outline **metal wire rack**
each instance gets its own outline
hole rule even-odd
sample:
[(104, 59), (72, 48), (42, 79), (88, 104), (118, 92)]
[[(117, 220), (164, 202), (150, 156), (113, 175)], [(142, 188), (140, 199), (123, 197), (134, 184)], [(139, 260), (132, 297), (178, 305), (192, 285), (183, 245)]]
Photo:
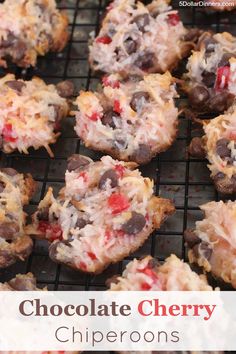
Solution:
[[(110, 267), (103, 274), (95, 276), (85, 275), (54, 263), (49, 259), (47, 242), (41, 241), (35, 241), (34, 250), (27, 262), (20, 262), (5, 270), (0, 272), (0, 281), (6, 281), (18, 273), (33, 272), (37, 279), (39, 286), (47, 286), (49, 290), (100, 290), (105, 289), (105, 280), (115, 274), (120, 273), (128, 260), (146, 254), (150, 254), (162, 261), (173, 252), (181, 258), (187, 259), (186, 252), (183, 242), (183, 232), (185, 228), (193, 226), (196, 220), (202, 218), (198, 206), (205, 202), (219, 198), (214, 189), (209, 177), (209, 173), (204, 160), (192, 159), (186, 154), (186, 149), (193, 135), (198, 134), (200, 130), (181, 115), (178, 138), (172, 148), (157, 157), (148, 165), (141, 168), (143, 174), (154, 179), (157, 193), (164, 197), (173, 199), (177, 209), (175, 215), (168, 219), (160, 230), (154, 233), (140, 250), (124, 261)], [(62, 54), (50, 54), (38, 60), (38, 64), (35, 69), (21, 70), (13, 66), (9, 67), (8, 71), (13, 72), (18, 76), (28, 79), (35, 75), (42, 77), (47, 83), (55, 83), (68, 78), (74, 82), (77, 94), (81, 89), (95, 89), (99, 79), (90, 70), (87, 62), (89, 33), (98, 29), (101, 16), (106, 5), (104, 0), (67, 0), (58, 2), (58, 6), (67, 11), (70, 19), (70, 27), (71, 33), (69, 42)], [(38, 183), (38, 190), (31, 203), (26, 210), (30, 215), (35, 209), (39, 201), (44, 195), (48, 187), (52, 186), (56, 193), (63, 185), (67, 158), (74, 153), (86, 154), (96, 160), (101, 156), (85, 148), (77, 137), (73, 129), (73, 118), (69, 118), (64, 121), (61, 136), (52, 148), (56, 157), (51, 159), (43, 149), (36, 151), (31, 150), (28, 156), (17, 153), (13, 153), (9, 155), (1, 154), (1, 165), (14, 167), (21, 172), (30, 172)], [(224, 13), (208, 12), (205, 8), (187, 7), (178, 8), (178, 1), (173, 0), (173, 7), (179, 9), (182, 20), (187, 27), (193, 27), (197, 26), (206, 29), (210, 28), (216, 31), (229, 31), (236, 34), (236, 19), (235, 12)], [(184, 103), (185, 97), (177, 98), (177, 105)], [(5, 74), (2, 69), (1, 75)]]

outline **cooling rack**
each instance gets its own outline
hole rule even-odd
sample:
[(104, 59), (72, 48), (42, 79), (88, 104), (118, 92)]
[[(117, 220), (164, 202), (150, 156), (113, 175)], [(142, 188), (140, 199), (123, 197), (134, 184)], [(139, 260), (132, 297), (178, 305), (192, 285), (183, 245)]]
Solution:
[[(140, 250), (122, 262), (111, 266), (101, 275), (94, 276), (84, 275), (60, 265), (55, 264), (49, 259), (47, 241), (35, 241), (33, 253), (26, 262), (19, 262), (5, 270), (0, 272), (0, 281), (6, 281), (18, 273), (33, 272), (37, 279), (40, 287), (47, 286), (49, 290), (105, 290), (105, 280), (113, 275), (121, 272), (127, 262), (134, 257), (150, 254), (162, 261), (172, 253), (187, 260), (183, 239), (183, 230), (194, 225), (195, 221), (201, 218), (201, 213), (198, 206), (210, 200), (217, 200), (221, 197), (216, 193), (211, 182), (205, 160), (193, 159), (187, 155), (186, 150), (192, 137), (200, 133), (199, 128), (183, 116), (180, 116), (179, 134), (175, 144), (166, 152), (161, 154), (146, 166), (141, 168), (144, 175), (154, 179), (157, 194), (174, 200), (176, 207), (176, 214), (166, 221), (161, 229), (154, 233)], [(48, 83), (56, 83), (67, 78), (74, 82), (77, 94), (82, 89), (95, 89), (99, 80), (90, 70), (87, 62), (89, 33), (98, 30), (106, 3), (102, 0), (66, 0), (57, 2), (60, 8), (66, 10), (69, 16), (71, 33), (69, 42), (63, 53), (51, 54), (39, 59), (36, 69), (22, 70), (11, 65), (8, 70), (25, 79), (29, 79), (36, 75), (42, 78)], [(55, 156), (52, 160), (43, 149), (36, 151), (30, 150), (29, 155), (22, 155), (18, 153), (13, 153), (9, 155), (1, 154), (1, 165), (13, 167), (22, 172), (30, 172), (38, 183), (37, 193), (26, 210), (30, 215), (36, 208), (38, 203), (50, 185), (56, 193), (63, 185), (67, 158), (74, 153), (85, 154), (96, 160), (102, 156), (85, 148), (76, 135), (73, 129), (74, 121), (69, 117), (62, 123), (62, 133), (56, 144), (52, 146)], [(203, 29), (212, 29), (216, 31), (229, 31), (236, 35), (236, 12), (225, 13), (207, 12), (204, 8), (188, 7), (180, 8), (177, 1), (172, 1), (173, 8), (179, 8), (181, 17), (186, 27), (193, 27), (197, 26)], [(182, 106), (187, 97), (181, 96), (177, 100), (177, 105)], [(5, 73), (2, 69), (1, 76)], [(179, 72), (173, 73), (178, 76)]]

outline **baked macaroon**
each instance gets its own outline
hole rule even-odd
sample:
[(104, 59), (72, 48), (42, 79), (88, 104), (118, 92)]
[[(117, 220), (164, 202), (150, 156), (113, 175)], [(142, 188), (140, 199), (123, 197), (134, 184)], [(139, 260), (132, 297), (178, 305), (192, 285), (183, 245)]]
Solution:
[(97, 92), (85, 91), (81, 91), (76, 100), (78, 108), (78, 112), (73, 112), (76, 116), (76, 125), (75, 130), (78, 135), (84, 142), (87, 147), (107, 153), (115, 158), (125, 161), (133, 161), (139, 164), (146, 164), (157, 154), (168, 149), (175, 139), (177, 133), (178, 119), (178, 110), (173, 100), (177, 96), (175, 88), (174, 79), (168, 71), (164, 74), (150, 74), (146, 75), (142, 78), (138, 77), (131, 77), (128, 79), (124, 79), (118, 74), (114, 74), (104, 77), (102, 81), (103, 86), (102, 90)]
[(55, 85), (48, 85), (42, 80), (36, 77), (29, 81), (25, 81), (21, 79), (17, 80), (13, 74), (8, 74), (0, 79), (0, 145), (2, 150), (6, 153), (10, 153), (16, 150), (22, 153), (28, 153), (28, 149), (32, 146), (35, 150), (43, 147), (47, 150), (50, 156), (54, 157), (49, 145), (55, 142), (60, 133), (56, 131), (60, 128), (60, 123), (61, 119), (67, 116), (69, 108), (66, 98), (60, 96), (59, 93), (65, 96), (65, 88), (62, 93), (62, 83), (60, 84), (58, 91)]
[(206, 156), (209, 162), (208, 167), (211, 172), (211, 177), (217, 190), (221, 193), (228, 195), (236, 193), (236, 105), (233, 105), (226, 113), (211, 120), (205, 121), (203, 123), (203, 127), (205, 134), (202, 138), (196, 137), (192, 139), (189, 149), (190, 154), (195, 157), (202, 157)]
[(208, 283), (205, 275), (199, 275), (192, 270), (188, 264), (182, 261), (176, 256), (173, 254), (167, 258), (163, 264), (161, 264), (154, 258), (150, 256), (147, 256), (139, 260), (135, 259), (129, 263), (121, 276), (116, 278), (114, 282), (110, 281), (110, 290), (115, 291), (182, 291), (209, 291), (213, 290), (211, 286)]
[(5, 268), (13, 264), (18, 260), (25, 260), (31, 252), (33, 243), (30, 237), (25, 234), (25, 227), (26, 215), (23, 210), (23, 206), (29, 203), (29, 201), (35, 190), (36, 184), (30, 175), (22, 175), (12, 168), (1, 168), (0, 171), (0, 268)]
[(192, 37), (192, 31), (185, 29), (181, 21), (177, 10), (174, 10), (168, 5), (169, 1), (161, 0), (155, 0), (146, 6), (141, 2), (133, 0), (115, 0), (108, 6), (106, 15), (102, 22), (100, 31), (89, 47), (89, 61), (93, 70), (109, 73), (121, 73), (126, 76), (135, 75), (144, 75), (148, 73), (163, 73), (176, 67), (181, 59), (187, 55), (193, 47), (193, 42), (196, 32)]
[[(213, 1), (214, 5), (211, 5), (212, 1), (210, 0), (205, 1), (208, 3), (210, 3), (208, 8), (218, 11), (231, 11), (235, 9), (236, 9), (236, 0), (230, 0), (226, 2), (227, 1), (219, 0), (215, 0)], [(229, 4), (226, 4), (227, 3)]]
[(211, 272), (215, 277), (223, 280), (224, 282), (229, 283), (236, 289), (236, 265), (235, 261), (236, 255), (235, 229), (236, 225), (236, 201), (218, 202), (212, 201), (201, 206), (200, 208), (205, 214), (203, 219), (196, 222), (195, 230), (185, 230), (185, 240), (189, 248), (188, 254), (190, 262), (193, 262), (204, 268), (206, 272)]
[(148, 178), (144, 178), (136, 167), (135, 163), (120, 162), (104, 155), (97, 163), (82, 155), (73, 155), (68, 162), (68, 169), (65, 176), (65, 187), (60, 191), (58, 199), (54, 197), (50, 187), (45, 197), (40, 203), (37, 211), (33, 217), (33, 222), (27, 230), (30, 235), (46, 239), (53, 243), (49, 246), (49, 255), (54, 261), (65, 264), (77, 270), (89, 273), (100, 273), (112, 263), (118, 262), (139, 248), (155, 229), (159, 228), (164, 220), (175, 211), (173, 203), (169, 200), (155, 196), (153, 190), (153, 182)]
[[(31, 272), (26, 274), (17, 274), (16, 277), (6, 282), (2, 283), (0, 283), (0, 291), (33, 291), (40, 290), (42, 289), (38, 289), (36, 283), (36, 279)], [(5, 352), (8, 353), (13, 353), (11, 352)]]
[(59, 52), (64, 48), (68, 40), (68, 19), (66, 14), (57, 9), (55, 0), (5, 0), (0, 6), (0, 16), (1, 20), (0, 31), (0, 66), (6, 67), (8, 60), (20, 67), (27, 68), (30, 66), (35, 66), (37, 61), (37, 56), (42, 56), (50, 51)]
[(197, 47), (188, 60), (187, 67), (187, 72), (184, 76), (185, 82), (184, 80), (183, 88), (188, 94), (190, 106), (196, 111), (201, 113), (208, 112), (223, 112), (231, 106), (236, 94), (236, 38), (227, 32), (214, 34), (210, 32), (204, 32), (199, 38)]

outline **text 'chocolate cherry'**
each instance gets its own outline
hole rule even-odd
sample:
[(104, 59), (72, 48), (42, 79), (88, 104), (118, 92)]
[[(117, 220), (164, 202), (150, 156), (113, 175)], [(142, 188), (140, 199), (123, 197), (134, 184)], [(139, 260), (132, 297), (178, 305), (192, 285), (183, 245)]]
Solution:
[(127, 222), (122, 225), (122, 231), (129, 235), (136, 234), (142, 231), (146, 223), (145, 217), (140, 213), (134, 212), (132, 212), (132, 216), (131, 217)]

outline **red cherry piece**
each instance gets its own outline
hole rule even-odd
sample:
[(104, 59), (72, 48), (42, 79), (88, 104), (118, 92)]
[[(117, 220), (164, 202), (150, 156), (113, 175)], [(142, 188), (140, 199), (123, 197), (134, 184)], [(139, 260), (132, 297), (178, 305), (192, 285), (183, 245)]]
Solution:
[(113, 193), (108, 199), (108, 204), (111, 209), (112, 209), (112, 215), (120, 213), (125, 210), (129, 208), (130, 205), (128, 200), (126, 196), (122, 194), (118, 193)]
[(4, 125), (2, 132), (4, 140), (8, 142), (14, 142), (18, 139), (17, 138), (12, 136), (12, 124), (8, 123)]
[(106, 243), (111, 239), (111, 235), (112, 235), (110, 230), (107, 229), (105, 232), (105, 235), (104, 240), (105, 238), (105, 243)]
[(85, 271), (87, 270), (87, 265), (85, 264), (86, 263), (81, 261), (79, 264), (79, 268)]
[(115, 165), (115, 169), (121, 179), (123, 176), (125, 171), (125, 167), (119, 164), (117, 165)]
[(167, 19), (168, 24), (172, 25), (170, 26), (175, 26), (180, 22), (180, 18), (178, 13), (174, 13), (176, 14), (169, 14), (168, 17), (168, 21)]
[(88, 116), (89, 119), (93, 121), (98, 121), (96, 120), (100, 119), (100, 113), (96, 112), (95, 112), (93, 113), (91, 114), (93, 115)]
[(98, 37), (96, 40), (97, 43), (108, 44), (109, 44), (113, 41), (112, 40), (109, 36), (101, 36), (103, 37)]
[(85, 183), (86, 182), (88, 181), (88, 176), (86, 172), (84, 171), (83, 171), (79, 174), (78, 178), (82, 177)]
[(219, 67), (217, 70), (217, 75), (216, 79), (215, 88), (217, 90), (224, 89), (228, 87), (228, 85), (230, 74), (230, 67), (228, 66), (222, 66), (224, 67)]
[(105, 87), (109, 86), (110, 87), (115, 88), (113, 89), (118, 88), (120, 87), (120, 82), (117, 80), (111, 81), (108, 76), (104, 76), (102, 79), (102, 82)]
[(97, 260), (97, 259), (96, 255), (92, 252), (87, 252), (87, 255), (93, 260)]
[(118, 237), (123, 237), (125, 234), (125, 232), (121, 230), (116, 230), (115, 235)]
[(113, 109), (115, 112), (120, 114), (122, 111), (121, 107), (120, 106), (120, 102), (117, 100), (114, 101)]
[(40, 221), (38, 226), (38, 230), (45, 234), (46, 234), (47, 238), (51, 241), (58, 240), (62, 238), (62, 232), (61, 227), (57, 224), (50, 224), (49, 222), (45, 221)]
[(229, 139), (232, 140), (236, 140), (236, 131), (232, 131), (231, 133), (230, 131)]
[(151, 289), (151, 285), (150, 285), (147, 283), (142, 283), (141, 285), (141, 289), (145, 291), (146, 290), (150, 290)]

